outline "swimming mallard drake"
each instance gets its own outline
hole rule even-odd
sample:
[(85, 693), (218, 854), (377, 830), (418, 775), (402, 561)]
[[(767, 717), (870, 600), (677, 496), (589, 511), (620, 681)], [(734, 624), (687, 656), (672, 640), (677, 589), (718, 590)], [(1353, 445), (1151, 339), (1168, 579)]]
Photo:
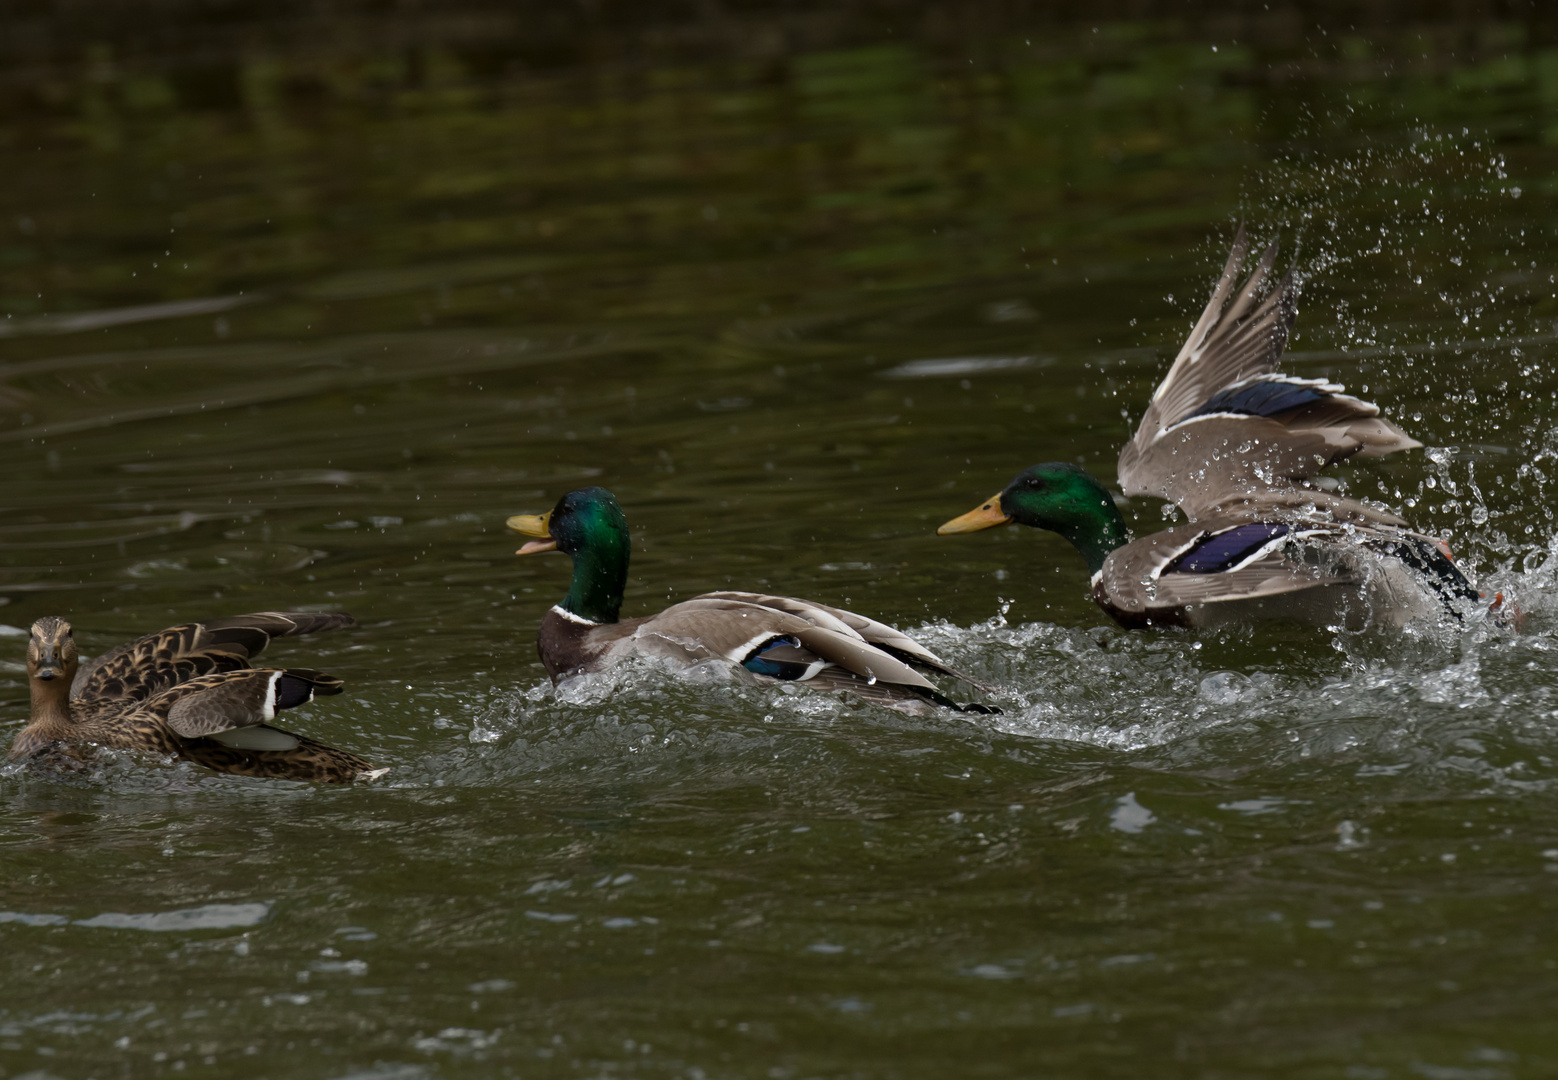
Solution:
[(761, 680), (803, 683), (814, 688), (843, 691), (893, 706), (928, 703), (973, 712), (997, 711), (982, 705), (959, 705), (946, 697), (920, 672), (928, 671), (979, 685), (898, 630), (852, 612), (805, 600), (744, 592), (706, 593), (646, 617), (619, 619), (630, 557), (630, 538), (623, 511), (612, 493), (598, 486), (567, 492), (547, 515), (509, 517), (507, 527), (523, 535), (541, 538), (525, 544), (516, 554), (525, 555), (558, 550), (574, 560), (569, 593), (543, 618), (536, 643), (543, 663), (554, 682), (569, 675), (601, 670), (629, 656), (649, 656), (688, 665), (711, 659), (722, 659)]
[(32, 625), (27, 654), (32, 709), (30, 721), (14, 740), (9, 756), (16, 760), (57, 744), (91, 743), (178, 757), (223, 772), (254, 776), (346, 783), (374, 767), (355, 755), (268, 725), (278, 712), (342, 690), (341, 679), (312, 669), (252, 669), (248, 662), (275, 637), (298, 635), (354, 625), (348, 613), (264, 612), (171, 627), (128, 643), (80, 665), (70, 623), (56, 617), (43, 617)]
[(1163, 498), (1182, 509), (1189, 522), (1133, 541), (1114, 499), (1097, 479), (1074, 465), (1054, 462), (1032, 466), (980, 507), (940, 526), (939, 534), (966, 533), (1010, 522), (1057, 531), (1077, 548), (1092, 574), (1092, 596), (1124, 627), (1221, 624), (1261, 617), (1288, 617), (1325, 625), (1400, 625), (1480, 598), (1439, 540), (1410, 530), (1404, 520), (1381, 506), (1323, 491), (1312, 482), (1325, 467), (1345, 459), (1381, 456), (1422, 445), (1379, 414), (1380, 409), (1324, 379), (1300, 378), (1275, 371), (1296, 317), (1296, 284), (1291, 271), (1268, 288), (1278, 249), (1274, 241), (1236, 293), (1234, 289), (1249, 250), (1242, 226), (1212, 298), (1153, 397), (1134, 436), (1119, 455), (1118, 477), (1125, 495)]

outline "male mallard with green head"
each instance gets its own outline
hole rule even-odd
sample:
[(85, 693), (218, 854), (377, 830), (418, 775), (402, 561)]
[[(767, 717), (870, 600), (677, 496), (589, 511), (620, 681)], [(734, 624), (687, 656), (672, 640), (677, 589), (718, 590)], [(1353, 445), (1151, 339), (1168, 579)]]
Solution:
[(1349, 458), (1381, 456), (1422, 445), (1379, 415), (1379, 407), (1344, 393), (1341, 385), (1276, 372), (1296, 315), (1296, 284), (1291, 271), (1268, 288), (1278, 248), (1274, 241), (1236, 294), (1234, 289), (1249, 249), (1242, 226), (1211, 300), (1154, 396), (1134, 436), (1121, 452), (1117, 474), (1125, 495), (1159, 497), (1179, 506), (1189, 522), (1134, 541), (1108, 489), (1078, 466), (1054, 462), (1032, 466), (981, 506), (939, 527), (939, 534), (971, 532), (1010, 522), (1058, 532), (1075, 546), (1091, 572), (1093, 597), (1124, 627), (1221, 624), (1259, 618), (1292, 618), (1324, 625), (1401, 625), (1414, 618), (1435, 616), (1480, 598), (1439, 540), (1410, 530), (1404, 520), (1381, 506), (1321, 490), (1313, 481), (1329, 465)]
[(252, 669), (248, 661), (273, 639), (354, 625), (346, 613), (266, 612), (176, 626), (132, 641), (81, 665), (70, 624), (57, 616), (40, 618), (32, 627), (26, 655), (32, 706), (30, 721), (14, 740), (9, 757), (19, 759), (55, 746), (89, 743), (174, 756), (223, 772), (254, 776), (343, 783), (375, 770), (358, 756), (270, 726), (278, 712), (342, 690), (340, 679), (312, 669)]
[(520, 556), (559, 550), (573, 559), (573, 576), (566, 596), (545, 615), (538, 634), (538, 652), (552, 680), (603, 669), (630, 656), (646, 656), (688, 665), (711, 659), (724, 660), (757, 680), (800, 683), (813, 688), (844, 691), (891, 706), (932, 704), (975, 712), (996, 711), (982, 705), (960, 705), (945, 697), (922, 672), (946, 675), (979, 686), (902, 632), (855, 613), (806, 600), (744, 592), (706, 593), (646, 617), (620, 619), (631, 548), (625, 516), (614, 495), (601, 487), (590, 487), (566, 493), (547, 515), (509, 517), (508, 528), (535, 539), (518, 549)]

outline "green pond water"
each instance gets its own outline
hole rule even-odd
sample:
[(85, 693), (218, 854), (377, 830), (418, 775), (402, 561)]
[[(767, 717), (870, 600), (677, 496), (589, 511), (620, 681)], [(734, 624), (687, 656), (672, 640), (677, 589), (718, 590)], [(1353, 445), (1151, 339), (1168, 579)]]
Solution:
[[(1549, 477), (1558, 467), (1558, 24), (1409, 10), (1387, 25), (1315, 25), (1289, 8), (1231, 18), (1046, 19), (995, 6), (680, 9), (340, 8), (257, 11), (173, 5), (16, 10), (0, 52), (0, 739), (26, 720), (25, 627), (44, 613), (68, 616), (89, 652), (183, 620), (292, 606), (351, 610), (358, 628), (274, 645), (267, 658), (342, 675), (348, 693), (312, 704), (288, 725), (392, 768), (382, 780), (340, 789), (252, 780), (106, 752), (82, 773), (0, 768), (0, 1076), (833, 1078), (1146, 1077), (1500, 1080), (1558, 1073), (1558, 550)], [(1283, 243), (1305, 283), (1287, 370), (1364, 391), (1428, 449), (1337, 471), (1352, 492), (1396, 505), (1528, 612), (1524, 631), (1446, 625), (1358, 637), (1284, 626), (1203, 636), (1114, 630), (1090, 600), (1083, 564), (1059, 537), (1013, 528), (951, 538), (933, 533), (1033, 462), (1072, 459), (1113, 482), (1115, 455), (1209, 293), (1237, 220)], [(1002, 715), (912, 717), (831, 697), (637, 668), (552, 689), (535, 655), (535, 626), (567, 586), (563, 557), (518, 558), (502, 522), (586, 483), (611, 487), (627, 510), (635, 547), (625, 615), (721, 587), (768, 590), (850, 607), (897, 625), (994, 684)], [(1126, 508), (1139, 531), (1163, 524), (1155, 502)]]

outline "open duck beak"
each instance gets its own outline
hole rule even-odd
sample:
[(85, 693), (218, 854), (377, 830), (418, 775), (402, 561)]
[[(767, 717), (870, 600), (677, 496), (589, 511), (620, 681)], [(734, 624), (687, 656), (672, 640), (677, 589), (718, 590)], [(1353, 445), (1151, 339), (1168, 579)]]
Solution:
[(556, 540), (550, 537), (549, 526), (550, 512), (543, 515), (516, 515), (507, 519), (506, 524), (509, 529), (523, 535), (544, 538), (526, 543), (515, 552), (519, 555), (535, 554), (555, 550), (557, 546)]
[(1001, 510), (1001, 493), (997, 493), (976, 509), (964, 514), (945, 523), (938, 528), (937, 535), (944, 535), (973, 532), (1008, 523), (1013, 519)]

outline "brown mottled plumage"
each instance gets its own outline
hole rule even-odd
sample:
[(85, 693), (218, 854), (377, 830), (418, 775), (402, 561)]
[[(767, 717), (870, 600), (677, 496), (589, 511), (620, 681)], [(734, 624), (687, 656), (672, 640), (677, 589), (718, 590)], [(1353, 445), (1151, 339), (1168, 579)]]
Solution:
[(62, 619), (46, 616), (33, 625), (27, 653), (33, 712), (28, 724), (13, 742), (10, 758), (22, 758), (56, 745), (89, 743), (178, 757), (220, 771), (244, 775), (326, 782), (348, 782), (374, 767), (355, 755), (270, 726), (277, 711), (310, 702), (316, 694), (340, 694), (341, 679), (310, 669), (253, 669), (248, 662), (273, 638), (353, 625), (347, 613), (267, 612), (176, 626), (126, 644), (80, 666), (70, 625)]

